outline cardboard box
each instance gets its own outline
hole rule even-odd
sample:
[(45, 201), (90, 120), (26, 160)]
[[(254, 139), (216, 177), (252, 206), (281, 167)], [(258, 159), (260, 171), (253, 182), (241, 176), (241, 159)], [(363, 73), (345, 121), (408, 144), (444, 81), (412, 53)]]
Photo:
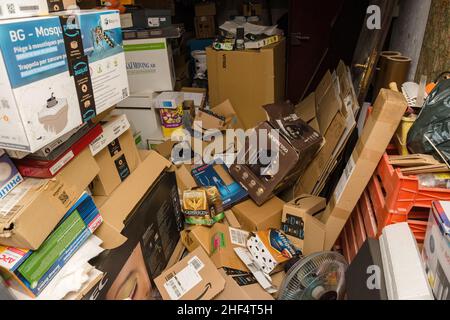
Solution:
[(398, 126), (406, 108), (406, 101), (402, 94), (386, 89), (382, 89), (374, 104), (373, 112), (369, 116), (360, 138), (334, 191), (332, 198), (328, 204), (324, 214), (322, 220), (326, 225), (326, 236), (324, 249), (329, 250), (334, 244), (360, 197), (370, 179)]
[(429, 283), (433, 291), (435, 298), (439, 300), (450, 300), (450, 262), (448, 258), (450, 254), (450, 202), (442, 201), (437, 201), (433, 202), (428, 222), (426, 235), (422, 252), (422, 257), (425, 264), (425, 269)]
[[(23, 258), (8, 266), (0, 265), (0, 271), (7, 280), (9, 286), (32, 297), (38, 296), (55, 276), (58, 272), (99, 226), (103, 221), (91, 197), (85, 193), (70, 210), (69, 210), (63, 219), (39, 248), (38, 250), (26, 254)], [(16, 258), (13, 248), (9, 248), (11, 262)]]
[(160, 276), (155, 279), (155, 283), (161, 294), (163, 300), (211, 300), (225, 289), (225, 280), (219, 272), (214, 264), (202, 248), (197, 248), (182, 260), (171, 268), (164, 271)]
[(194, 18), (195, 28), (195, 34), (197, 39), (215, 38), (216, 34), (216, 28), (215, 17), (213, 16), (198, 16)]
[(19, 171), (24, 177), (43, 178), (52, 178), (80, 153), (89, 146), (90, 143), (102, 134), (102, 127), (98, 124), (94, 126), (84, 135), (67, 148), (60, 156), (53, 160), (43, 160), (27, 158), (16, 160), (16, 164)]
[(172, 24), (171, 10), (144, 9), (132, 10), (133, 27), (145, 29), (150, 28), (161, 28), (170, 27)]
[(128, 130), (113, 141), (104, 149), (95, 156), (95, 160), (100, 168), (100, 172), (94, 180), (92, 187), (92, 191), (94, 195), (101, 195), (106, 196), (111, 194), (124, 180), (128, 178), (133, 171), (137, 168), (140, 163), (140, 159), (133, 135), (130, 130)]
[(429, 284), (421, 256), (414, 236), (406, 222), (385, 226), (379, 239), (382, 259), (383, 271), (387, 294), (389, 300), (434, 300), (432, 291)]
[(21, 175), (14, 164), (9, 157), (4, 151), (0, 149), (0, 199), (4, 198), (7, 194), (23, 181), (23, 179)]
[(229, 268), (248, 272), (247, 268), (238, 257), (235, 253), (233, 248), (246, 245), (246, 241), (249, 235), (247, 231), (232, 228), (222, 223), (215, 223), (212, 227), (200, 226), (195, 226), (181, 232), (181, 239), (185, 247), (191, 252), (200, 247), (204, 249), (218, 268), (226, 267)]
[[(214, 300), (274, 300), (274, 298), (268, 293), (257, 283), (246, 284), (242, 284), (242, 282), (238, 282), (238, 279), (243, 275), (232, 276), (233, 275), (228, 275), (226, 270), (222, 268), (223, 269), (219, 269), (220, 274), (225, 278), (225, 289), (214, 298)], [(248, 278), (248, 274), (245, 274), (244, 276)]]
[(122, 101), (112, 113), (116, 115), (125, 115), (129, 120), (133, 134), (140, 137), (141, 141), (140, 148), (147, 149), (151, 149), (151, 145), (153, 141), (163, 141), (164, 139), (161, 128), (161, 123), (158, 109), (154, 107), (154, 98), (158, 95), (155, 93), (151, 94), (141, 96), (133, 95)]
[(199, 17), (200, 16), (212, 16), (216, 15), (216, 7), (215, 2), (204, 2), (200, 3), (197, 3), (195, 6), (195, 16)]
[[(237, 115), (235, 110), (231, 104), (229, 100), (227, 100), (213, 107), (208, 110), (201, 109), (196, 113), (194, 121), (194, 125), (196, 130), (199, 131), (204, 132), (208, 130), (214, 129), (222, 131), (228, 129), (242, 129), (243, 126)], [(200, 122), (196, 124), (195, 122)]]
[(281, 230), (287, 235), (289, 240), (298, 248), (302, 251), (303, 255), (307, 255), (318, 252), (323, 251), (323, 247), (325, 238), (325, 225), (318, 219), (318, 215), (326, 208), (326, 199), (324, 198), (307, 195), (303, 195), (284, 205), (282, 217), (282, 225)]
[(169, 42), (164, 38), (155, 38), (151, 39), (142, 39), (124, 40), (124, 46), (127, 71), (131, 95), (146, 93), (150, 93), (158, 91), (170, 91), (174, 89), (176, 79), (172, 53), (172, 48)]
[[(129, 96), (129, 88), (127, 74), (125, 54), (123, 46), (122, 33), (120, 22), (120, 16), (118, 10), (103, 10), (91, 11), (87, 11), (60, 13), (64, 20), (69, 17), (76, 16), (75, 24), (79, 29), (81, 33), (83, 50), (88, 61), (95, 103), (96, 114), (100, 114), (118, 103)], [(72, 49), (68, 55), (72, 55), (74, 51), (80, 51), (78, 48)], [(68, 13), (68, 17), (63, 15)], [(66, 44), (66, 49), (70, 46)]]
[(209, 93), (211, 105), (215, 106), (228, 99), (229, 99), (235, 110), (245, 129), (250, 129), (262, 121), (266, 120), (266, 115), (261, 106), (271, 103), (284, 101), (285, 89), (285, 40), (278, 43), (269, 46), (258, 50), (234, 51), (227, 52), (221, 51), (217, 51), (211, 48), (206, 48), (207, 54), (208, 80), (210, 91)]
[(244, 230), (253, 231), (266, 230), (270, 228), (280, 229), (281, 225), (281, 218), (283, 209), (285, 202), (277, 197), (274, 197), (261, 206), (257, 206), (255, 202), (250, 199), (232, 207), (233, 212)]
[(219, 191), (225, 211), (248, 197), (247, 191), (229, 175), (228, 169), (225, 164), (217, 164), (215, 165), (205, 165), (197, 167), (192, 170), (192, 175), (199, 185), (204, 187), (211, 186), (216, 186)]
[[(2, 39), (0, 59), (0, 97), (2, 108), (0, 112), (0, 146), (9, 149), (34, 152), (82, 124), (83, 120), (81, 107), (74, 76), (67, 60), (61, 23), (58, 17), (44, 17), (0, 21), (0, 33), (4, 35), (11, 35)], [(27, 48), (45, 46), (49, 49), (44, 58), (40, 55), (30, 55)], [(41, 35), (39, 30), (54, 30)], [(26, 65), (27, 71), (21, 71)], [(80, 76), (86, 76), (81, 72)]]
[(171, 11), (171, 15), (174, 16), (175, 14), (175, 1), (173, 0), (135, 0), (135, 4), (143, 6), (144, 8), (157, 9), (166, 9)]
[(36, 250), (52, 231), (66, 213), (75, 203), (98, 173), (100, 169), (91, 154), (89, 149), (86, 149), (51, 180), (26, 179), (7, 195), (4, 199), (0, 200), (0, 245)]
[(292, 105), (285, 103), (263, 106), (269, 117), (269, 121), (261, 123), (249, 134), (245, 138), (245, 148), (238, 159), (237, 163), (230, 166), (230, 173), (235, 180), (241, 183), (255, 202), (260, 205), (282, 190), (288, 187), (298, 179), (321, 146), (323, 139), (320, 134), (296, 116)]
[(176, 183), (175, 174), (166, 170), (172, 165), (168, 161), (153, 151), (141, 151), (142, 163), (109, 197), (96, 197), (95, 200), (105, 221), (95, 234), (103, 240), (102, 247), (106, 249), (101, 255), (91, 260), (91, 264), (104, 273), (104, 278), (83, 298), (93, 300), (113, 300), (129, 298), (134, 300), (141, 299), (153, 299), (158, 296), (151, 281), (164, 270), (179, 241), (179, 232), (183, 227), (183, 221)]
[(0, 20), (4, 19), (19, 18), (37, 16), (41, 16), (47, 15), (51, 12), (63, 11), (69, 9), (76, 4), (76, 0), (11, 0), (9, 1), (0, 3)]

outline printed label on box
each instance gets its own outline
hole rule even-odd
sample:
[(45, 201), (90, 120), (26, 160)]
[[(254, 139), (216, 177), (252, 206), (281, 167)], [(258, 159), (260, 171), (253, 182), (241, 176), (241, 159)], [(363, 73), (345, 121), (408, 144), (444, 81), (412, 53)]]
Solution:
[(336, 187), (334, 192), (334, 196), (337, 202), (339, 201), (341, 197), (346, 185), (352, 174), (355, 168), (355, 161), (353, 160), (353, 156), (351, 156), (349, 160)]
[(204, 268), (204, 265), (202, 261), (196, 256), (195, 256), (188, 261), (188, 265), (192, 265), (193, 268), (198, 272)]
[(232, 244), (245, 247), (249, 234), (248, 232), (238, 229), (230, 227), (229, 228), (231, 242)]
[(148, 20), (148, 26), (151, 27), (159, 27), (160, 25), (160, 19), (157, 17), (149, 17)]
[(109, 152), (111, 157), (115, 156), (118, 153), (122, 150), (120, 144), (119, 140), (117, 137), (115, 140), (111, 142), (108, 146)]
[(120, 16), (119, 15), (115, 13), (113, 13), (109, 14), (101, 15), (101, 25), (104, 31), (109, 30), (110, 30), (118, 28), (121, 28), (120, 20)]
[(25, 180), (8, 194), (0, 203), (0, 217), (7, 218), (14, 215), (21, 210), (23, 206), (18, 203), (26, 196), (28, 191), (40, 185), (44, 184), (44, 180), (36, 179), (29, 178)]
[(49, 170), (52, 175), (54, 175), (72, 159), (74, 158), (74, 154), (73, 151), (70, 151), (59, 160), (56, 164), (52, 166)]
[(165, 279), (167, 280), (164, 286), (168, 294), (172, 300), (179, 300), (182, 296), (193, 288), (202, 281), (202, 278), (194, 267), (194, 266), (190, 264), (179, 272), (175, 274), (171, 274)]
[(123, 181), (129, 176), (131, 172), (128, 165), (126, 160), (125, 155), (123, 155), (116, 160), (115, 159), (115, 163), (117, 171), (121, 180), (122, 181)]

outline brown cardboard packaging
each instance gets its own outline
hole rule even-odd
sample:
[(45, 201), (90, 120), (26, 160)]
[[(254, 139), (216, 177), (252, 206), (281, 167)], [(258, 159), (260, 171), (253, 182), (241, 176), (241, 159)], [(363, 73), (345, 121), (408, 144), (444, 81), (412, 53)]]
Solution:
[(316, 90), (295, 107), (295, 111), (297, 115), (321, 133), (325, 137), (325, 142), (322, 148), (316, 155), (298, 181), (295, 191), (296, 196), (303, 193), (312, 194), (315, 190), (317, 185), (321, 185), (323, 181), (328, 175), (328, 171), (332, 170), (332, 164), (336, 159), (339, 154), (336, 150), (343, 136), (347, 126), (346, 117), (346, 110), (337, 91), (336, 85), (329, 70), (323, 77)]
[(183, 256), (186, 250), (187, 250), (180, 239), (178, 242), (176, 247), (175, 248), (173, 253), (169, 259), (166, 268), (169, 268), (173, 266), (182, 259)]
[(371, 177), (397, 128), (406, 109), (406, 101), (402, 94), (391, 90), (382, 89), (374, 104), (373, 110), (367, 119), (366, 124), (349, 161), (333, 194), (332, 198), (328, 204), (322, 219), (326, 226), (326, 236), (324, 249), (329, 250), (334, 244), (367, 184)]
[(90, 262), (95, 268), (104, 273), (102, 280), (83, 298), (93, 300), (102, 299), (111, 300), (129, 298), (134, 300), (155, 298), (158, 294), (151, 280), (160, 275), (170, 261), (179, 241), (179, 232), (183, 226), (182, 217), (176, 183), (175, 172), (168, 171), (172, 164), (154, 151), (140, 151), (142, 162), (132, 174), (109, 196), (96, 196), (94, 200), (102, 215), (104, 222), (95, 234), (103, 241), (102, 247), (106, 250)]
[(195, 28), (196, 39), (214, 38), (216, 35), (215, 17), (213, 16), (198, 16), (194, 18)]
[(95, 159), (100, 169), (98, 176), (94, 180), (92, 190), (93, 194), (99, 196), (108, 196), (137, 168), (141, 161), (138, 152), (131, 130), (128, 130), (112, 142), (95, 156)]
[(216, 15), (216, 7), (215, 2), (203, 2), (195, 5), (195, 16), (199, 17), (200, 16), (212, 16)]
[(262, 231), (271, 228), (280, 229), (281, 225), (281, 219), (283, 208), (285, 202), (277, 197), (274, 197), (261, 206), (257, 206), (253, 200), (249, 199), (235, 206), (231, 209), (235, 215), (244, 230), (253, 231)]
[(216, 129), (222, 131), (228, 129), (236, 129), (243, 128), (243, 126), (237, 115), (235, 110), (229, 100), (225, 100), (225, 101), (211, 108), (211, 111), (218, 116), (222, 117), (222, 119), (214, 116), (200, 109), (196, 116), (194, 121), (202, 121), (202, 128), (197, 128), (201, 130)]
[(186, 165), (180, 165), (182, 166), (176, 168), (175, 170), (178, 188), (181, 195), (183, 191), (192, 189), (198, 186), (191, 174), (190, 172), (190, 168)]
[(1, 207), (0, 228), (0, 244), (7, 246), (17, 247), (27, 249), (37, 249), (52, 231), (69, 209), (78, 199), (91, 182), (99, 172), (99, 168), (96, 162), (92, 156), (89, 148), (86, 148), (53, 178), (47, 180), (27, 179), (15, 188), (13, 192), (17, 195), (22, 194), (22, 198), (18, 196), (14, 202), (7, 203), (9, 195), (0, 202)]
[(303, 255), (308, 255), (317, 252), (322, 251), (325, 238), (325, 228), (323, 223), (317, 218), (314, 215), (318, 214), (326, 208), (326, 199), (309, 195), (303, 195), (284, 205), (282, 217), (282, 229), (294, 245), (302, 251)]
[(268, 293), (263, 289), (259, 283), (255, 283), (241, 286), (234, 280), (232, 276), (228, 275), (224, 269), (219, 269), (220, 274), (225, 278), (225, 289), (213, 300), (273, 300), (274, 298)]
[(211, 259), (215, 264), (218, 269), (224, 267), (247, 272), (249, 271), (245, 265), (234, 252), (234, 247), (244, 246), (248, 236), (248, 232), (233, 228), (221, 223), (215, 223), (212, 227), (200, 226), (194, 226), (181, 232), (181, 239), (185, 247), (191, 252), (195, 250), (196, 248), (201, 247), (208, 253)]
[(225, 212), (225, 216), (224, 223), (234, 228), (241, 229), (241, 225), (235, 215), (232, 210), (226, 210)]
[(283, 101), (285, 93), (285, 39), (275, 44), (270, 45), (259, 50), (231, 51), (217, 51), (211, 48), (207, 48), (207, 59), (209, 91), (211, 105), (217, 105), (225, 100), (229, 99), (235, 110), (245, 129), (250, 129), (262, 121), (266, 120), (266, 115), (261, 106), (271, 103)]
[[(260, 123), (251, 134), (245, 137), (245, 158), (246, 164), (232, 164), (230, 168), (230, 175), (247, 190), (250, 196), (259, 206), (276, 194), (290, 186), (299, 178), (322, 145), (323, 139), (319, 133), (294, 114), (294, 107), (286, 102), (264, 106), (270, 121)], [(277, 159), (269, 164), (260, 165), (262, 157), (278, 153)], [(262, 169), (270, 174), (261, 174)], [(278, 166), (272, 168), (272, 163)], [(277, 134), (274, 134), (275, 129)]]
[(165, 270), (160, 276), (155, 279), (155, 283), (161, 294), (163, 300), (211, 300), (225, 289), (225, 280), (219, 272), (214, 264), (203, 249), (199, 247), (179, 262), (172, 267)]

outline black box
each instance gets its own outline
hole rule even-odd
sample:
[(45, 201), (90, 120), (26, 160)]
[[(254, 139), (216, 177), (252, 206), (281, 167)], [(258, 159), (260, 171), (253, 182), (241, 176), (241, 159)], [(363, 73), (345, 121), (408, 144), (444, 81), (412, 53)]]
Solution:
[(89, 262), (104, 274), (102, 280), (82, 298), (92, 300), (157, 299), (159, 294), (152, 280), (158, 276), (165, 268), (179, 240), (179, 233), (183, 227), (183, 221), (175, 176), (174, 172), (164, 171), (126, 220), (121, 234), (128, 239), (121, 246), (105, 251), (100, 255)]

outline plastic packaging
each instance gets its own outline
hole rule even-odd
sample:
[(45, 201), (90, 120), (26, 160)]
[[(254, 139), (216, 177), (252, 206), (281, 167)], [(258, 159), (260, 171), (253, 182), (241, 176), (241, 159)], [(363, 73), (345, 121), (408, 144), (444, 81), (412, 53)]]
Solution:
[(450, 173), (441, 173), (437, 174), (421, 174), (417, 176), (419, 180), (419, 183), (421, 187), (434, 188), (443, 188), (450, 189)]

